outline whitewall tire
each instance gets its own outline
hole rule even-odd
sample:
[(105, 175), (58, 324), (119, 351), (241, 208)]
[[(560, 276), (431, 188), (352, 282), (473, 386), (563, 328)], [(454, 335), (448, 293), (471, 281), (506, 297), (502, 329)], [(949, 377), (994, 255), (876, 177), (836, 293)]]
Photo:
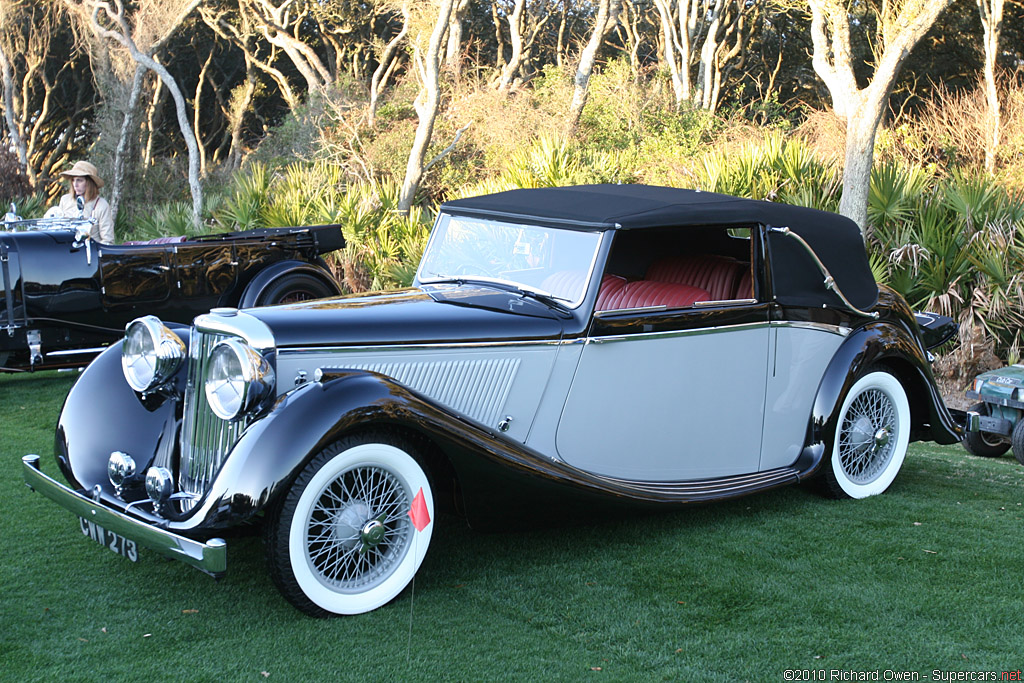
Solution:
[[(282, 594), (299, 609), (315, 616), (360, 614), (378, 608), (393, 599), (409, 584), (427, 554), (433, 529), (434, 503), (428, 476), (405, 442), (382, 433), (344, 438), (321, 452), (306, 466), (269, 520), (266, 541), (271, 574)], [(419, 532), (410, 515), (416, 497), (421, 491), (426, 512), (419, 520), (430, 520)]]
[(826, 492), (837, 498), (862, 498), (882, 493), (890, 486), (900, 470), (906, 455), (910, 432), (910, 408), (905, 389), (893, 375), (883, 369), (873, 368), (854, 383), (844, 400), (839, 414), (834, 441), (824, 474)]

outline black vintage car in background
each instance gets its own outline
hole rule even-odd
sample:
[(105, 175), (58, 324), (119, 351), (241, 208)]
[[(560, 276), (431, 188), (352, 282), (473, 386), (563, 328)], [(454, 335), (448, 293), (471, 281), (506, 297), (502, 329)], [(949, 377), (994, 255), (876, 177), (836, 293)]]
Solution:
[(89, 221), (78, 219), (5, 220), (0, 227), (0, 371), (31, 370), (84, 365), (105, 347), (123, 336), (126, 324), (144, 313), (153, 313), (168, 321), (187, 322), (217, 306), (248, 307), (329, 296), (340, 292), (321, 255), (345, 246), (339, 225), (265, 229), (183, 238), (163, 238), (145, 243), (101, 244), (89, 240)]
[[(443, 204), (412, 288), (244, 310), (216, 309), (183, 327), (147, 315), (130, 324), (124, 342), (107, 350), (77, 379), (56, 428), (56, 463), (68, 487), (45, 472), (37, 454), (23, 457), (26, 483), (79, 518), (68, 526), (132, 560), (148, 549), (218, 576), (227, 571), (227, 535), (246, 530), (263, 535), (272, 579), (296, 607), (312, 615), (359, 614), (384, 605), (409, 585), (430, 546), (438, 510), (462, 514), (474, 529), (556, 523), (567, 513), (636, 506), (670, 508), (740, 496), (813, 479), (834, 498), (861, 498), (882, 493), (894, 483), (912, 440), (960, 441), (965, 414), (952, 414), (942, 402), (931, 372), (929, 351), (954, 330), (947, 317), (914, 314), (897, 293), (874, 282), (858, 226), (840, 215), (798, 207), (665, 187), (602, 185), (510, 191)], [(101, 427), (94, 418), (98, 399), (110, 415)]]

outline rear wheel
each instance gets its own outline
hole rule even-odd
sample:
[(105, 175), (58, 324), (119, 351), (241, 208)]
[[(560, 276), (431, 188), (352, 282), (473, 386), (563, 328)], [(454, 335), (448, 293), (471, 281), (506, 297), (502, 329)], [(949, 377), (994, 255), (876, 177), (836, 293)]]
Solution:
[[(981, 431), (976, 432), (967, 432), (962, 443), (967, 451), (973, 455), (983, 457), (997, 457), (1003, 455), (1010, 447), (1010, 443), (998, 436)], [(986, 416), (991, 414), (987, 403), (980, 402), (971, 406), (969, 410)]]
[(282, 594), (299, 609), (314, 616), (364, 613), (380, 607), (398, 595), (411, 581), (426, 554), (432, 534), (433, 501), (431, 485), (413, 450), (402, 440), (384, 432), (344, 438), (323, 450), (305, 467), (279, 505), (271, 512), (266, 531), (266, 547), (271, 576)]
[(264, 306), (296, 302), (327, 297), (337, 293), (320, 279), (307, 273), (292, 273), (281, 277), (271, 283), (256, 299), (255, 306)]
[(910, 422), (909, 403), (903, 385), (890, 373), (882, 367), (874, 367), (854, 383), (843, 402), (839, 415), (833, 447), (823, 475), (826, 493), (837, 498), (862, 498), (884, 492), (896, 477), (905, 458), (909, 442)]

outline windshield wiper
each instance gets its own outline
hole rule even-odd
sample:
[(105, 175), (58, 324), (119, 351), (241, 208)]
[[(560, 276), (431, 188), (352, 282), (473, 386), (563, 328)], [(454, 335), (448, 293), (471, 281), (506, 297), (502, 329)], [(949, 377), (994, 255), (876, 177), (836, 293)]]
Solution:
[(523, 297), (532, 298), (550, 307), (568, 313), (570, 309), (565, 302), (572, 303), (571, 299), (560, 297), (540, 289), (512, 281), (484, 276), (459, 276), (433, 279), (422, 281), (426, 284), (452, 283), (459, 284), (472, 284), (477, 283), (494, 286), (500, 289), (516, 293)]

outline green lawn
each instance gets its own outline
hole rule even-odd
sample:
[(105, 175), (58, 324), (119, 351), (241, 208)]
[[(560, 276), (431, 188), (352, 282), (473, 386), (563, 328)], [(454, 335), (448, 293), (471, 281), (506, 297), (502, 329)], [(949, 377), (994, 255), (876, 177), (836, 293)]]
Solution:
[(405, 680), (722, 680), (783, 681), (787, 669), (921, 672), (921, 680), (931, 680), (932, 671), (1015, 671), (1021, 667), (1024, 470), (1011, 456), (986, 461), (968, 456), (958, 447), (913, 446), (902, 473), (886, 495), (863, 501), (828, 501), (800, 487), (673, 513), (597, 522), (588, 526), (488, 535), (471, 532), (457, 519), (440, 519), (432, 548), (413, 586), (390, 605), (363, 616), (321, 620), (305, 617), (280, 598), (267, 576), (258, 539), (229, 539), (229, 573), (221, 582), (146, 552), (135, 565), (82, 537), (74, 518), (22, 485), (19, 457), (31, 451), (44, 455), (44, 470), (56, 474), (52, 458), (53, 424), (75, 373), (0, 376), (0, 588), (0, 680)]

